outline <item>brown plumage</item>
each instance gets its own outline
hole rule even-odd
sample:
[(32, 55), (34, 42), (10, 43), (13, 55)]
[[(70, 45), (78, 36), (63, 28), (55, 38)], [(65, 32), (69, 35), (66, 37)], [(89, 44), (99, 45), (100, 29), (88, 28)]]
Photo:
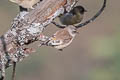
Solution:
[(67, 27), (56, 32), (50, 39), (47, 43), (48, 46), (51, 46), (59, 50), (61, 50), (70, 45), (70, 44), (76, 35), (77, 33), (77, 31), (75, 27), (71, 25), (72, 26)]

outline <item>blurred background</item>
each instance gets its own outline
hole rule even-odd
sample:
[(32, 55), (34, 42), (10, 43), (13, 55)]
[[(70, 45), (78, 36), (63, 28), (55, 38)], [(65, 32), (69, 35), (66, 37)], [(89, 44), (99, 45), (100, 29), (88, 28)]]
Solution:
[[(107, 6), (104, 12), (95, 21), (80, 29), (79, 28), (79, 33), (70, 46), (66, 48), (61, 52), (53, 48), (44, 46), (40, 48), (36, 47), (37, 51), (36, 53), (33, 53), (27, 58), (17, 64), (16, 75), (16, 80), (120, 80), (120, 29), (120, 5), (119, 7), (120, 0), (107, 0)], [(7, 0), (0, 0), (0, 35), (4, 34), (10, 27), (12, 21), (14, 17), (18, 14), (19, 10), (18, 6), (17, 5), (12, 3)], [(94, 15), (101, 7), (103, 3), (103, 0), (79, 0), (79, 1), (78, 5), (83, 5), (88, 11), (85, 15), (84, 21), (88, 19)], [(45, 31), (46, 35), (50, 35), (54, 33), (58, 28), (51, 24)], [(10, 80), (11, 79), (12, 67), (11, 67), (6, 70), (6, 80)], [(31, 46), (37, 46), (35, 45), (39, 43), (36, 43)]]

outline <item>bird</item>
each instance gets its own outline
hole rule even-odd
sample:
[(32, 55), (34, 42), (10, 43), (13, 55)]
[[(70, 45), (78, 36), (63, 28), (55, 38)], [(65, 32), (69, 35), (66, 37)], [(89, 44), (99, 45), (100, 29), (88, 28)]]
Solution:
[(40, 1), (41, 0), (8, 0), (10, 1), (17, 4), (22, 7), (24, 8), (31, 9), (35, 9), (32, 7)]
[(83, 19), (84, 13), (88, 11), (83, 7), (84, 6), (79, 5), (75, 7), (69, 12), (66, 12), (63, 14), (59, 16), (59, 18), (60, 22), (64, 25), (74, 25), (80, 23)]
[(70, 45), (74, 38), (78, 32), (77, 33), (77, 28), (72, 25), (69, 26), (63, 29), (58, 30), (55, 34), (52, 35), (52, 38), (51, 36), (47, 42), (46, 41), (47, 46), (51, 46), (59, 50), (59, 51), (63, 51), (64, 48)]

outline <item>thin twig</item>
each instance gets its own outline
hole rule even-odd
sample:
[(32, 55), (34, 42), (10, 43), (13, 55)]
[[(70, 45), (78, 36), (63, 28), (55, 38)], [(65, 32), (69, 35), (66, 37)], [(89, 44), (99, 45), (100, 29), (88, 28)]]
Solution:
[[(103, 6), (101, 8), (93, 17), (82, 23), (77, 25), (77, 26), (74, 27), (79, 28), (80, 28), (94, 21), (95, 19), (96, 21), (96, 19), (104, 10), (106, 6), (106, 0), (104, 0)], [(53, 21), (52, 24), (53, 24), (60, 28), (64, 28), (68, 26), (64, 25), (61, 25)]]
[(12, 76), (12, 80), (15, 80), (16, 70), (16, 62), (13, 62), (13, 69)]
[(104, 10), (105, 9), (107, 0), (104, 0), (103, 6), (102, 7), (93, 17), (86, 21), (74, 27), (78, 28), (82, 27), (94, 21)]

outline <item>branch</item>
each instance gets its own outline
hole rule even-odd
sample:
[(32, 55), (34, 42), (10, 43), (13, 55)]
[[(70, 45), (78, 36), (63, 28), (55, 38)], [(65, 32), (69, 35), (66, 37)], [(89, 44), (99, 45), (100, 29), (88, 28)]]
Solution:
[(42, 33), (47, 26), (48, 25), (53, 21), (53, 19), (60, 15), (64, 13), (64, 9), (69, 10), (70, 10), (75, 3), (75, 0), (44, 0), (41, 2), (37, 4), (39, 5), (35, 6), (35, 9), (30, 11), (31, 12), (26, 12), (24, 11), (19, 13), (16, 18), (15, 17), (12, 23), (11, 27), (5, 34), (1, 36), (0, 41), (0, 69), (3, 77), (4, 75), (5, 77), (5, 68), (7, 68), (12, 65), (13, 65), (14, 62), (19, 62), (21, 61), (26, 57), (30, 55), (28, 54), (33, 52), (34, 50), (31, 48), (26, 48), (28, 45), (36, 41), (44, 41), (49, 38), (48, 37), (43, 35)]

